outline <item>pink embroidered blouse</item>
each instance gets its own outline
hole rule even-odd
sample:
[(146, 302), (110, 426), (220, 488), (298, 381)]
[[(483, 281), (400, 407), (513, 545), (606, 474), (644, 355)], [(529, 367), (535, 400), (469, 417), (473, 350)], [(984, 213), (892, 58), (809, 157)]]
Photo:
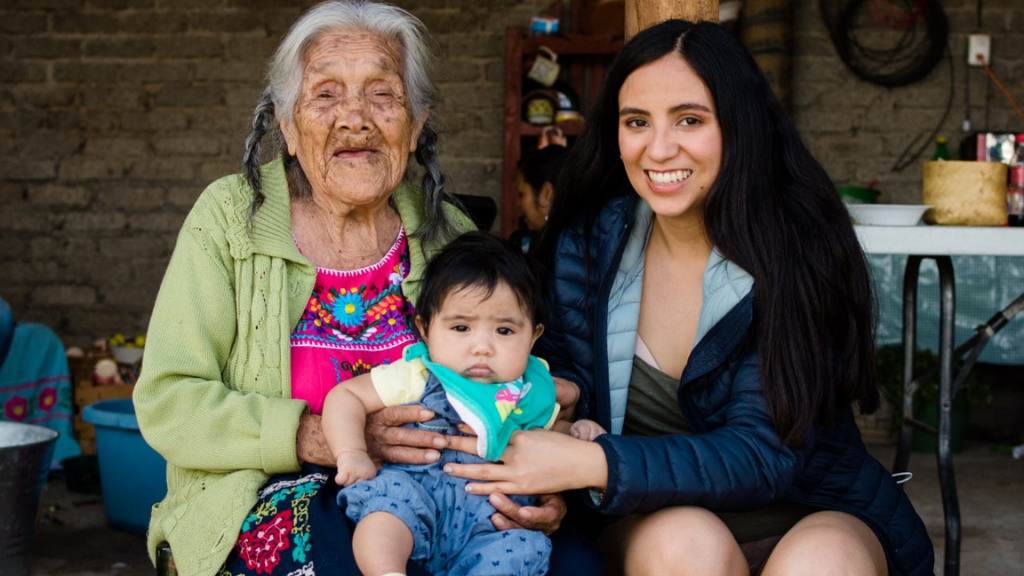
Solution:
[(403, 227), (390, 251), (375, 265), (351, 271), (341, 271), (318, 268), (316, 284), (302, 317), (291, 334), (291, 359), (292, 397), (308, 401), (312, 414), (321, 414), (325, 398), (329, 390), (341, 381), (369, 371), (372, 367), (399, 359), (405, 347), (418, 341), (413, 327), (414, 309), (402, 293), (400, 286), (409, 273), (408, 243)]

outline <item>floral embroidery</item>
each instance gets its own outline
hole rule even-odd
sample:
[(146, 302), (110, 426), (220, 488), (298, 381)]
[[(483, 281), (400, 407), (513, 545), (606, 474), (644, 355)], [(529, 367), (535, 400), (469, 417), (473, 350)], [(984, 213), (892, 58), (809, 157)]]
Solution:
[(336, 297), (333, 309), (338, 321), (344, 326), (350, 328), (360, 327), (363, 322), (363, 316), (365, 312), (365, 307), (362, 295), (367, 286), (363, 285), (356, 288), (351, 288), (347, 290), (343, 288), (339, 290), (331, 289), (331, 295)]
[(387, 364), (401, 357), (403, 348), (418, 340), (413, 325), (415, 311), (402, 292), (402, 285), (410, 270), (409, 247), (403, 228), (390, 250), (378, 263), (358, 270), (344, 271), (318, 269), (314, 288), (303, 314), (291, 334), (292, 398), (308, 401), (312, 413), (320, 414), (327, 390), (337, 383), (369, 371), (372, 366)]
[(39, 409), (49, 413), (57, 403), (57, 389), (53, 387), (45, 387), (40, 393), (38, 399), (38, 405)]
[(254, 570), (259, 574), (263, 573), (270, 574), (280, 561), (280, 553), (288, 547), (289, 543), (288, 534), (292, 529), (291, 510), (286, 510), (272, 517), (269, 522), (260, 525), (251, 531), (243, 533), (240, 537), (237, 545), (240, 557), (245, 561), (248, 568)]
[(233, 554), (220, 572), (220, 576), (251, 574), (273, 574), (292, 575), (313, 573), (312, 542), (310, 524), (310, 504), (320, 489), (328, 480), (328, 476), (318, 473), (301, 475), (297, 479), (268, 484), (258, 494), (258, 502), (244, 523)]
[(21, 396), (14, 396), (9, 398), (5, 404), (5, 416), (7, 420), (21, 422), (25, 420), (28, 414), (28, 400)]
[(310, 537), (308, 533), (304, 534), (295, 534), (293, 539), (294, 545), (292, 553), (292, 559), (297, 562), (302, 563), (306, 562), (306, 553), (311, 551)]

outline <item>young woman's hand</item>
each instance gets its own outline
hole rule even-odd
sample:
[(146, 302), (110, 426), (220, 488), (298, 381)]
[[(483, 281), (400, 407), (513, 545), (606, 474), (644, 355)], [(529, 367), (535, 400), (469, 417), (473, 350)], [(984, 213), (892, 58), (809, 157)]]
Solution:
[(447, 437), (441, 434), (428, 431), (402, 427), (403, 424), (428, 421), (434, 417), (434, 413), (415, 404), (389, 407), (367, 415), (365, 434), (368, 452), (373, 461), (378, 463), (382, 461), (405, 464), (425, 464), (436, 462), (440, 457), (440, 451), (448, 446)]
[[(496, 493), (509, 494), (551, 494), (578, 488), (604, 488), (607, 482), (607, 461), (603, 450), (599, 444), (577, 439), (565, 434), (552, 431), (535, 429), (526, 431), (515, 431), (502, 455), (500, 463), (474, 464), (445, 464), (445, 473), (480, 482), (467, 485), (467, 491), (475, 494), (488, 495)], [(449, 436), (449, 448), (475, 454), (476, 439), (469, 436)]]

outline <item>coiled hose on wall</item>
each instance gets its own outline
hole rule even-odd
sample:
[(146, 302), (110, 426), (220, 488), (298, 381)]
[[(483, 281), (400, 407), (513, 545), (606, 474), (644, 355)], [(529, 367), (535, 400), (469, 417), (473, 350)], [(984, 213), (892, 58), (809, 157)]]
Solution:
[[(859, 78), (881, 86), (894, 87), (913, 83), (927, 76), (943, 57), (948, 41), (948, 21), (939, 0), (820, 0), (821, 13), (840, 59)], [(872, 42), (888, 41), (888, 46), (873, 47)]]

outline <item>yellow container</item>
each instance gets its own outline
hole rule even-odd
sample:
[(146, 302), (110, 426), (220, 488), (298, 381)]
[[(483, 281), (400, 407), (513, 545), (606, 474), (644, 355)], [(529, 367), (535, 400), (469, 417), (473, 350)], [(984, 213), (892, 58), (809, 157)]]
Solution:
[(924, 214), (924, 220), (930, 224), (962, 226), (999, 226), (1007, 224), (1006, 193), (1007, 166), (1000, 162), (948, 161), (934, 161), (923, 163), (922, 203), (933, 207)]

